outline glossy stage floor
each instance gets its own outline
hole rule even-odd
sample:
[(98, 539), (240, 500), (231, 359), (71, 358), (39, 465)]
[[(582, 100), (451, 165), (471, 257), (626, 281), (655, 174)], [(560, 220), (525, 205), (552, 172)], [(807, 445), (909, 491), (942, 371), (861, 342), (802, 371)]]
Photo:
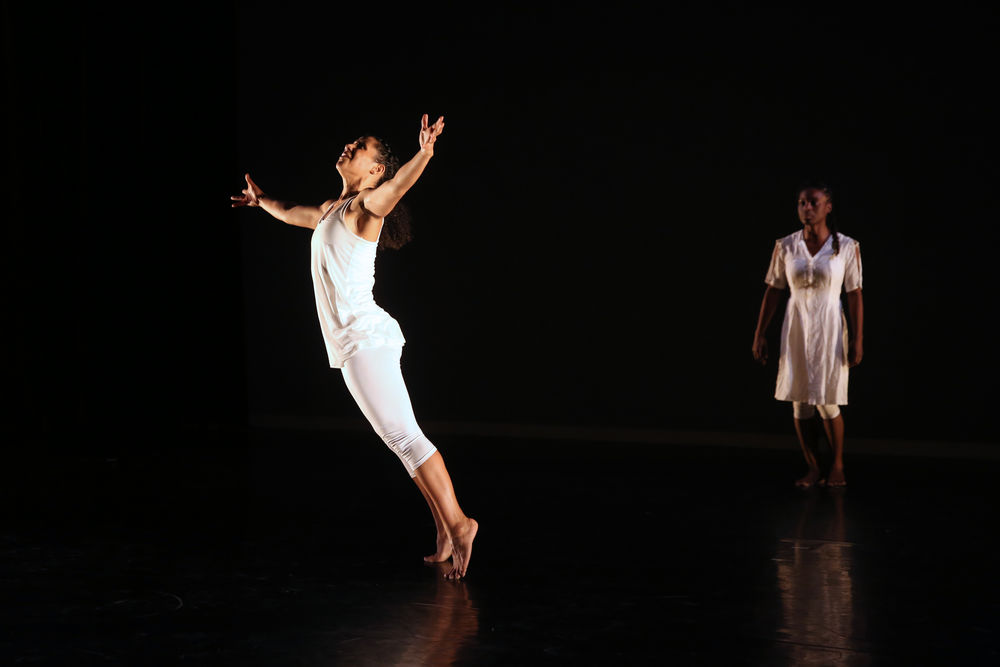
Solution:
[(988, 459), (856, 453), (848, 457), (848, 489), (795, 490), (791, 482), (802, 471), (791, 439), (784, 450), (733, 446), (672, 446), (587, 441), (437, 436), (465, 510), (482, 523), (468, 578), (450, 583), (420, 558), (433, 549), (433, 524), (418, 492), (393, 456), (369, 433), (260, 430), (237, 434), (183, 434), (155, 444), (147, 434), (133, 433), (129, 445), (90, 446), (86, 455), (72, 441), (8, 448), (0, 545), (0, 665), (545, 665), (1000, 665), (1000, 579), (997, 556), (1000, 461)]

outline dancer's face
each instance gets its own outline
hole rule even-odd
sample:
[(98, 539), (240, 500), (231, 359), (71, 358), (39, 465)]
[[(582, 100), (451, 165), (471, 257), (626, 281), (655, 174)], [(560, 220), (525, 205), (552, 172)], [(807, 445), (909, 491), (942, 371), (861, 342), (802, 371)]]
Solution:
[(377, 163), (378, 149), (378, 141), (372, 137), (363, 136), (346, 145), (336, 164), (337, 171), (344, 176), (363, 177), (370, 174), (377, 174), (385, 168)]
[(827, 216), (832, 209), (832, 205), (827, 194), (821, 190), (816, 188), (808, 188), (799, 192), (798, 203), (798, 214), (800, 221), (804, 224), (814, 225), (825, 223)]

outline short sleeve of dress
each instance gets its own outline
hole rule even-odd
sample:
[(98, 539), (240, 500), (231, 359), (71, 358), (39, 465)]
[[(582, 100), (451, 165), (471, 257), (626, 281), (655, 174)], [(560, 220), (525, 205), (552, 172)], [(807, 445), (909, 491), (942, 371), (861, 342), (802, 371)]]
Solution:
[(783, 245), (780, 240), (777, 240), (772, 255), (771, 262), (765, 279), (765, 283), (778, 289), (783, 289), (787, 286), (787, 282), (785, 270), (785, 261)]
[(862, 288), (863, 278), (862, 263), (860, 253), (860, 245), (857, 241), (853, 241), (850, 245), (845, 261), (844, 288), (845, 292), (851, 292)]

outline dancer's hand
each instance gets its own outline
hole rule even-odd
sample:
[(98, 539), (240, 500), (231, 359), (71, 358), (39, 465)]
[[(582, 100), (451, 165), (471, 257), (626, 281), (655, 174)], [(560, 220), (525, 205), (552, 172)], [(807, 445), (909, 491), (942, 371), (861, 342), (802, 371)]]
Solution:
[(436, 122), (432, 125), (428, 127), (428, 114), (422, 115), (421, 128), (419, 135), (419, 143), (421, 152), (433, 155), (434, 151), (434, 143), (443, 130), (444, 126), (444, 117), (440, 116)]
[(859, 365), (863, 357), (863, 344), (861, 340), (851, 340), (849, 347), (848, 359), (849, 367), (853, 367)]
[(758, 335), (755, 335), (752, 347), (753, 358), (762, 365), (766, 365), (768, 354), (768, 346), (766, 337)]
[(231, 197), (232, 202), (232, 207), (240, 207), (245, 206), (252, 207), (256, 207), (260, 206), (259, 198), (263, 196), (263, 192), (251, 179), (249, 173), (244, 175), (248, 186), (243, 189), (241, 195)]

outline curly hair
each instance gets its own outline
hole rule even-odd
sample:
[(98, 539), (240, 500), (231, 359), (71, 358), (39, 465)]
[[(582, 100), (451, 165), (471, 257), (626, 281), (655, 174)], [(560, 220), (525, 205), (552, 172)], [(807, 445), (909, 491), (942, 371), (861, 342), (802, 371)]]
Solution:
[[(796, 193), (796, 197), (806, 190), (813, 189), (821, 191), (827, 196), (827, 200), (832, 204), (834, 200), (832, 189), (826, 182), (820, 179), (807, 179), (801, 181)], [(840, 247), (840, 243), (838, 231), (838, 221), (835, 209), (831, 210), (826, 217), (826, 223), (832, 237), (832, 244), (834, 255), (839, 254)]]
[[(412, 240), (412, 234), (409, 211), (402, 202), (398, 202), (391, 212), (386, 216), (379, 239), (378, 250), (391, 249), (399, 249), (408, 242)], [(376, 135), (370, 135), (377, 143), (377, 151), (376, 162), (384, 166), (385, 170), (377, 185), (392, 178), (400, 168), (400, 161), (386, 140)]]

